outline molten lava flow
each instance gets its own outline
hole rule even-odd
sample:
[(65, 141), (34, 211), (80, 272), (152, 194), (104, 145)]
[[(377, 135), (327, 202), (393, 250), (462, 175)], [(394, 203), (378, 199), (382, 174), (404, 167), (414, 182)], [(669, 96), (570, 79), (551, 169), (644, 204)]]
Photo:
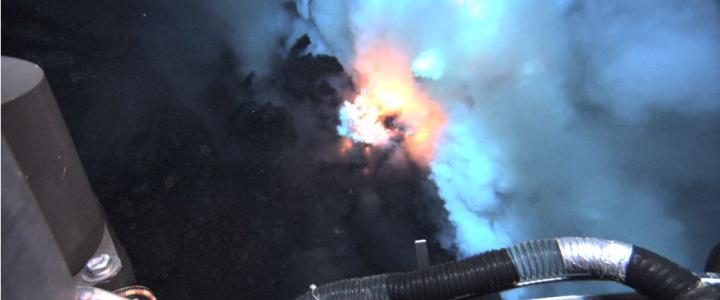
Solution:
[(359, 54), (354, 66), (360, 76), (358, 82), (360, 92), (353, 101), (345, 101), (340, 110), (341, 125), (337, 127), (339, 133), (355, 141), (379, 146), (394, 142), (401, 143), (413, 159), (422, 163), (427, 163), (432, 160), (441, 131), (446, 121), (446, 117), (440, 105), (418, 87), (412, 74), (410, 61), (397, 51), (389, 47), (379, 47), (374, 50)]

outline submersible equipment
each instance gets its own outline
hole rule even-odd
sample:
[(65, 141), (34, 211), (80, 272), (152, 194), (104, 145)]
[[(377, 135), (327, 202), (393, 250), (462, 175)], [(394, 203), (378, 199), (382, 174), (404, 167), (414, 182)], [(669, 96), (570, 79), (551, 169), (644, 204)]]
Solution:
[(639, 293), (652, 299), (720, 299), (720, 287), (710, 282), (705, 282), (698, 276), (669, 260), (647, 249), (617, 241), (586, 237), (565, 237), (528, 241), (511, 247), (487, 252), (459, 261), (441, 264), (411, 272), (383, 274), (337, 281), (319, 286), (312, 286), (310, 291), (300, 296), (296, 300), (365, 299), (379, 300), (394, 299), (463, 299), (480, 295), (486, 295), (524, 286), (550, 282), (574, 280), (612, 280), (629, 286)]
[(44, 73), (40, 67), (30, 62), (2, 56), (2, 299), (72, 299), (83, 296), (102, 294), (101, 289), (117, 289), (135, 282), (134, 272), (128, 257), (107, 221), (104, 211), (93, 192), (79, 157)]

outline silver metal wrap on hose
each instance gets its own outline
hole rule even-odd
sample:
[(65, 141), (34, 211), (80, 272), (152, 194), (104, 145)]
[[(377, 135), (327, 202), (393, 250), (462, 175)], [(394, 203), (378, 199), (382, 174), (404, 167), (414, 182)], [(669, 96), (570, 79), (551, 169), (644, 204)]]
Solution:
[(545, 282), (564, 280), (573, 277), (592, 276), (620, 281), (624, 281), (626, 274), (626, 269), (632, 254), (632, 245), (616, 241), (593, 238), (575, 237), (567, 237), (563, 238), (535, 240), (525, 242), (512, 246), (507, 249), (517, 269), (520, 279), (518, 286), (530, 285)]
[(633, 246), (622, 242), (595, 238), (567, 237), (556, 239), (566, 271), (571, 274), (591, 274), (601, 278), (607, 278), (622, 282), (624, 282), (626, 275), (626, 269), (631, 259)]
[(543, 239), (524, 242), (507, 248), (520, 276), (520, 281), (517, 285), (528, 285), (550, 281), (561, 280), (565, 278), (569, 275), (565, 268), (557, 241), (553, 239)]

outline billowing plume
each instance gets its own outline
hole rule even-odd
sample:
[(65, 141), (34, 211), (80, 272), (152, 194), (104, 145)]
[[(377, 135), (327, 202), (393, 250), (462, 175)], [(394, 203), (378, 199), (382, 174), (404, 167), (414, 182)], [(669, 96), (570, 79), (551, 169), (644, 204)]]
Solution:
[[(648, 138), (656, 129), (644, 124), (661, 110), (673, 116), (679, 114), (702, 117), (717, 115), (720, 86), (712, 83), (720, 76), (720, 48), (718, 8), (715, 2), (703, 1), (681, 4), (635, 1), (631, 3), (602, 3), (578, 1), (535, 2), (523, 1), (368, 1), (346, 2), (314, 1), (310, 4), (326, 19), (328, 11), (344, 11), (349, 22), (326, 22), (319, 32), (353, 32), (353, 39), (324, 40), (329, 45), (353, 45), (354, 53), (337, 53), (350, 65), (355, 53), (362, 53), (381, 41), (391, 41), (399, 49), (415, 58), (412, 69), (423, 85), (448, 113), (448, 122), (431, 167), (432, 175), (456, 228), (455, 243), (465, 255), (527, 238), (568, 234), (590, 234), (633, 241), (655, 248), (684, 262), (689, 259), (685, 225), (669, 211), (680, 200), (674, 189), (692, 182), (674, 182), (669, 186), (648, 174), (640, 175), (625, 162), (653, 151), (640, 143), (632, 143), (631, 130)], [(704, 180), (709, 184), (718, 185), (718, 173)], [(618, 147), (618, 141), (631, 142), (631, 148)]]
[[(365, 55), (387, 46), (409, 60), (404, 74), (414, 74), (414, 83), (447, 115), (430, 157), (419, 161), (427, 167), (455, 227), (452, 235), (439, 237), (448, 248), (456, 247), (462, 256), (528, 239), (566, 235), (591, 235), (634, 242), (653, 249), (691, 267), (699, 268), (706, 251), (718, 236), (711, 228), (718, 228), (720, 185), (720, 155), (712, 151), (720, 146), (720, 42), (720, 9), (716, 1), (503, 1), (499, 0), (395, 1), (363, 1), (307, 0), (296, 2), (297, 14), (288, 34), (295, 36), (308, 32), (316, 45), (313, 53), (334, 55), (361, 82), (370, 75), (358, 65)], [(347, 119), (340, 127), (340, 134), (351, 135)], [(351, 106), (347, 106), (342, 113), (346, 120)]]

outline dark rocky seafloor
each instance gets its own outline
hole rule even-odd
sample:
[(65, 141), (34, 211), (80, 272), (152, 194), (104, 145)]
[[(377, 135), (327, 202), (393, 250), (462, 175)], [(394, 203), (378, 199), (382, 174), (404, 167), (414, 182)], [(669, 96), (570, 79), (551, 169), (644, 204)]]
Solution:
[[(30, 60), (44, 68), (91, 182), (109, 220), (130, 257), (139, 283), (152, 288), (161, 299), (288, 299), (304, 292), (309, 284), (381, 272), (404, 271), (415, 267), (413, 240), (422, 237), (435, 242), (445, 213), (425, 170), (412, 164), (394, 165), (385, 161), (390, 150), (378, 150), (368, 159), (354, 152), (345, 157), (336, 154), (339, 137), (334, 133), (342, 94), (352, 91), (352, 81), (334, 57), (303, 55), (301, 42), (288, 58), (279, 57), (271, 75), (263, 77), (238, 72), (239, 62), (229, 43), (220, 34), (223, 25), (205, 14), (197, 1), (99, 1), (3, 1), (2, 6), (2, 54)], [(431, 242), (431, 259), (435, 262), (451, 259), (451, 255)], [(368, 176), (362, 171), (372, 163), (373, 169)]]

